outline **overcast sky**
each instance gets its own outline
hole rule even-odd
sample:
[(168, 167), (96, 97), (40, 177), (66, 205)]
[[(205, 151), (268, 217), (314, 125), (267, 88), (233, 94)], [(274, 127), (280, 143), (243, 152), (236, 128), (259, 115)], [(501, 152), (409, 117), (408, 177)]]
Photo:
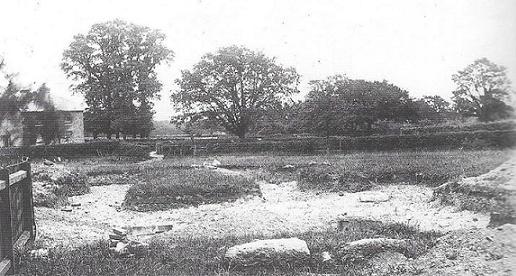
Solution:
[(159, 68), (159, 77), (164, 86), (161, 100), (157, 102), (155, 119), (167, 120), (172, 112), (168, 94), (175, 88), (174, 83), (181, 69), (189, 69), (205, 54), (223, 46), (235, 44), (262, 51), (287, 66), (294, 66), (302, 76), (300, 89), (306, 94), (307, 81), (341, 73), (353, 78), (373, 80), (387, 80), (409, 91), (413, 97), (437, 94), (449, 99), (453, 89), (452, 74), (481, 57), (485, 57), (508, 68), (511, 79), (516, 83), (516, 0), (467, 0), (345, 1), (247, 1), (237, 0), (169, 1), (100, 1), (2, 0), (0, 4), (0, 55), (4, 57), (9, 71), (18, 72), (20, 81), (37, 85), (46, 82), (61, 108), (81, 108), (82, 97), (71, 93), (68, 81), (59, 67), (63, 51), (70, 43), (75, 34), (87, 33), (92, 24), (112, 20), (116, 18), (162, 30), (167, 36), (166, 45), (175, 52), (174, 62)]

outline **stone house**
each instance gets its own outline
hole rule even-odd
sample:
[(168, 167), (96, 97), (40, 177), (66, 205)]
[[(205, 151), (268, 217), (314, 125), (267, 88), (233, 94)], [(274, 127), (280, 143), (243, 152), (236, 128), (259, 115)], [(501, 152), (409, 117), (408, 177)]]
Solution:
[(59, 110), (54, 112), (46, 111), (26, 111), (17, 113), (12, 115), (0, 122), (0, 147), (23, 146), (42, 144), (47, 137), (49, 132), (53, 133), (51, 143), (84, 143), (84, 133), (83, 110)]

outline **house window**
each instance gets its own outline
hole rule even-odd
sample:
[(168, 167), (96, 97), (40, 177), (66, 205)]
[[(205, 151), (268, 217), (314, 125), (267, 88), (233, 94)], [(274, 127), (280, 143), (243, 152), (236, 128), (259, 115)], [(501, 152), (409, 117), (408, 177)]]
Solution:
[(67, 113), (67, 114), (64, 115), (64, 120), (66, 124), (71, 124), (73, 120), (73, 119), (72, 115)]

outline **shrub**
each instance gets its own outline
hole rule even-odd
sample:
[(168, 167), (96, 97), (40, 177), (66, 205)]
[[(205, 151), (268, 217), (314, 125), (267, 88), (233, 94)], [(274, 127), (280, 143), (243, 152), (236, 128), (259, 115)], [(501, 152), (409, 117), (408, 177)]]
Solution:
[(76, 172), (71, 172), (58, 177), (53, 183), (58, 187), (55, 191), (55, 195), (74, 196), (86, 194), (90, 192), (90, 187), (87, 180), (87, 176), (84, 174)]

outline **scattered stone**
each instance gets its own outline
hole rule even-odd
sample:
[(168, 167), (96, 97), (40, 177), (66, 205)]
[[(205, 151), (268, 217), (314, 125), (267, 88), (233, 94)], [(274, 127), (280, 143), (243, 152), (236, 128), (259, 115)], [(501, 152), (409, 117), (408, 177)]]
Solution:
[(203, 162), (203, 166), (206, 168), (215, 169), (219, 166), (223, 164), (219, 161), (215, 159), (210, 162)]
[(30, 252), (30, 256), (33, 258), (47, 258), (49, 255), (49, 251), (50, 250), (41, 248), (39, 249), (31, 250)]
[(451, 250), (453, 251), (447, 252), (445, 253), (445, 257), (450, 260), (456, 260), (458, 256), (458, 254), (455, 250)]
[(325, 251), (321, 253), (321, 256), (322, 262), (327, 262), (332, 260), (332, 256), (331, 255), (328, 251)]
[(118, 242), (115, 247), (114, 252), (120, 256), (123, 256), (129, 254), (129, 251), (127, 247), (127, 244), (123, 242)]
[(117, 243), (121, 241), (118, 240), (110, 239), (109, 242), (109, 247), (116, 247)]
[(344, 197), (344, 192), (339, 192), (338, 195), (342, 197), (343, 195)]
[(110, 239), (109, 241), (110, 251), (114, 254), (119, 257), (132, 257), (136, 255), (140, 255), (147, 251), (149, 244), (131, 240), (127, 239), (127, 230), (118, 228), (113, 228), (111, 233), (109, 235)]
[(125, 237), (126, 235), (127, 237), (128, 232), (127, 234), (127, 230), (120, 228), (113, 228), (112, 231), (114, 234)]
[(306, 243), (306, 242), (297, 238), (287, 238), (285, 239), (277, 239), (259, 240), (244, 244), (234, 246), (228, 249), (225, 255), (225, 257), (232, 265), (246, 267), (258, 265), (283, 264), (302, 263), (310, 257), (310, 252)]
[(72, 208), (73, 207), (77, 207), (81, 206), (81, 203), (71, 203)]
[(62, 211), (67, 212), (71, 212), (74, 210), (70, 207), (65, 207), (60, 210)]
[(476, 222), (477, 220), (478, 222), (478, 218), (473, 218), (472, 220)]
[(124, 239), (127, 237), (115, 234), (109, 234), (109, 238), (113, 240), (119, 240), (119, 241)]
[(377, 254), (383, 252), (396, 252), (401, 253), (406, 252), (409, 245), (408, 240), (397, 239), (383, 238), (369, 238), (367, 239), (363, 239), (347, 243), (339, 249), (339, 255), (342, 256), (343, 261), (357, 261), (364, 260), (368, 256)]
[(281, 167), (281, 170), (286, 171), (293, 171), (297, 168), (295, 166), (291, 165), (285, 165)]
[(389, 201), (391, 198), (391, 196), (387, 194), (383, 193), (368, 193), (360, 196), (359, 199), (360, 202), (369, 203), (377, 203)]
[(49, 166), (53, 166), (55, 163), (49, 160), (45, 159), (44, 158), (43, 164)]

